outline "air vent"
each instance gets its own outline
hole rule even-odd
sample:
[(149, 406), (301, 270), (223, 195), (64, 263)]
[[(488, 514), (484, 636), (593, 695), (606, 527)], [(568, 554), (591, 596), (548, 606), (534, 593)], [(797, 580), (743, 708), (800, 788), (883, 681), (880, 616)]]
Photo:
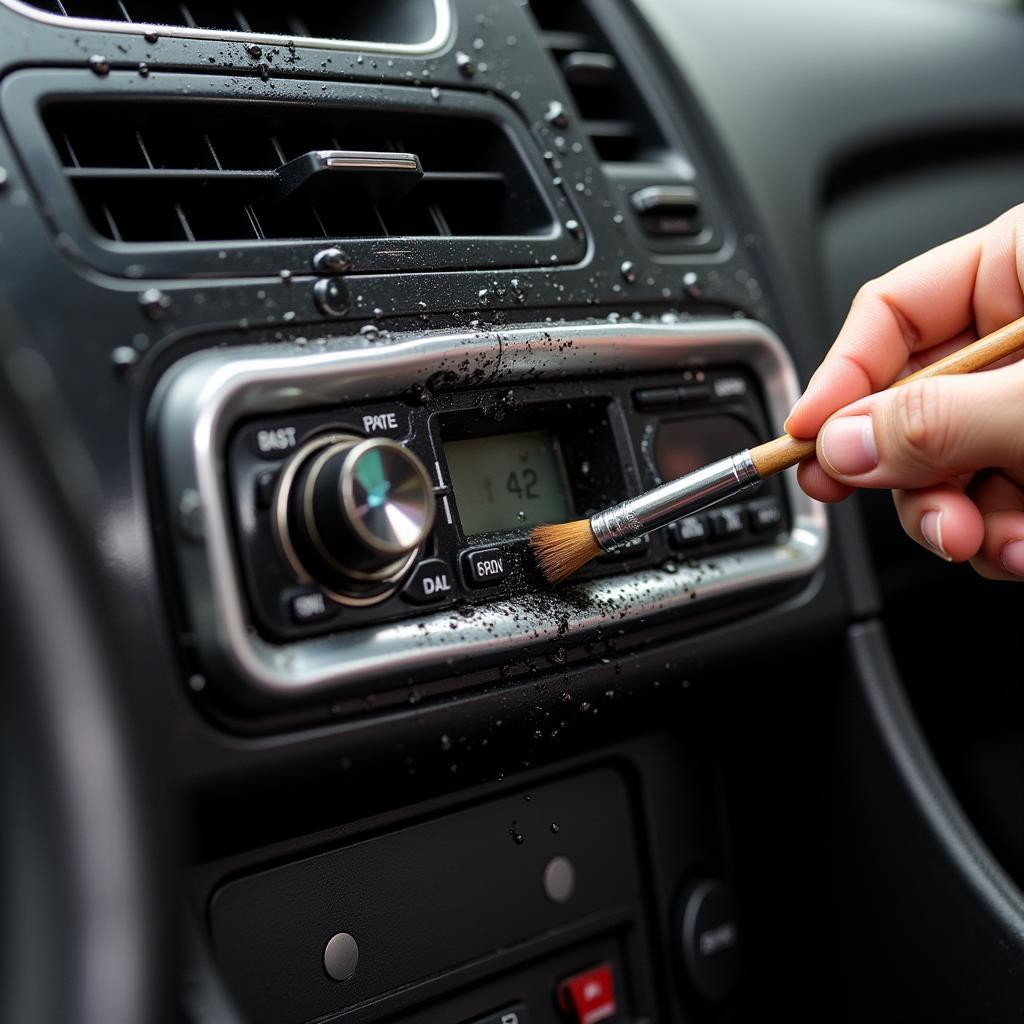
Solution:
[(319, 0), (293, 0), (289, 4), (268, 0), (96, 0), (3, 0), (8, 6), (47, 21), (112, 31), (142, 33), (152, 29), (166, 35), (219, 38), (236, 36), (270, 43), (301, 42), (308, 44), (393, 52), (425, 53), (440, 47), (450, 31), (449, 0), (346, 0), (330, 4)]
[(438, 115), (427, 117), (364, 111), (287, 110), (267, 103), (63, 103), (47, 111), (46, 124), (66, 172), (96, 232), (115, 242), (174, 242), (314, 239), (533, 236), (550, 231), (551, 217), (509, 139), (497, 124), (484, 120)]
[(611, 182), (627, 196), (638, 223), (655, 244), (703, 244), (710, 240), (691, 163), (667, 140), (648, 101), (611, 42), (608, 34), (585, 0), (530, 0), (531, 11), (541, 30), (541, 41), (556, 63), (583, 120), (583, 128), (589, 136)]

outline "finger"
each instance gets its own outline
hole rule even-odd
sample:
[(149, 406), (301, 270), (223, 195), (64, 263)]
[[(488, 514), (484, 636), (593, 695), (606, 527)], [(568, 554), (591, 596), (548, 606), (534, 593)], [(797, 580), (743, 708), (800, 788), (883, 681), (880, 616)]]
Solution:
[(941, 483), (963, 473), (988, 468), (1024, 466), (1024, 364), (1018, 363), (1010, 367), (973, 374), (922, 379), (859, 401), (828, 421), (817, 439), (817, 455), (823, 469), (833, 478), (851, 486), (914, 489)]
[(925, 367), (933, 364), (953, 352), (957, 351), (965, 345), (977, 340), (977, 333), (972, 328), (968, 329), (938, 344), (914, 353), (909, 358), (907, 363), (897, 375), (896, 380), (901, 379)]
[(797, 480), (802, 489), (811, 497), (821, 502), (832, 503), (842, 501), (852, 493), (854, 489), (831, 478), (821, 467), (816, 458), (809, 458), (798, 466), (797, 473)]
[[(916, 353), (909, 359), (907, 364), (897, 376), (897, 380), (902, 379), (923, 368), (932, 365), (950, 354), (977, 340), (978, 336), (977, 331), (969, 329), (954, 338), (925, 350)], [(1013, 364), (1024, 359), (1024, 351), (1013, 353), (987, 366), (986, 369), (996, 369)]]
[(981, 250), (972, 299), (974, 325), (979, 336), (984, 336), (1024, 315), (1024, 295), (1021, 287), (1018, 263), (1019, 236), (1018, 229), (1021, 222), (1021, 206), (1003, 214), (992, 223), (991, 230), (986, 231)]
[(1000, 474), (988, 474), (972, 487), (971, 494), (984, 519), (985, 535), (980, 551), (971, 561), (972, 567), (981, 575), (989, 579), (1019, 581), (1024, 578), (1024, 495), (1019, 486)]
[(909, 537), (933, 553), (948, 561), (959, 562), (970, 560), (978, 553), (985, 536), (985, 525), (981, 512), (959, 483), (951, 482), (914, 490), (896, 490), (893, 495), (901, 525)]
[(837, 340), (787, 420), (785, 429), (797, 437), (813, 437), (827, 416), (839, 408), (893, 381), (910, 354), (943, 342), (974, 325), (982, 335), (1024, 314), (1024, 300), (1020, 280), (1024, 257), (1019, 254), (1018, 226), (1024, 216), (1024, 206), (1017, 206), (979, 230), (938, 247), (867, 283), (858, 293)]
[(931, 347), (966, 330), (973, 321), (972, 297), (986, 234), (994, 229), (992, 225), (930, 250), (863, 286), (854, 299), (847, 317), (831, 349), (786, 421), (785, 429), (796, 437), (812, 437), (830, 413), (892, 383), (913, 352)]

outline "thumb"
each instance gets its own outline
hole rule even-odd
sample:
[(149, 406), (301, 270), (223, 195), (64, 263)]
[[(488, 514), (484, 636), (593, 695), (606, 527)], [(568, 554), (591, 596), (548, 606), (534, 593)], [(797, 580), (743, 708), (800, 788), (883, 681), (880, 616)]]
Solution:
[(818, 436), (817, 452), (820, 465), (829, 475), (851, 486), (912, 489), (935, 484), (967, 472), (996, 467), (1019, 472), (1024, 465), (1024, 365), (1016, 365), (971, 375), (926, 378), (885, 391), (856, 402), (831, 418)]

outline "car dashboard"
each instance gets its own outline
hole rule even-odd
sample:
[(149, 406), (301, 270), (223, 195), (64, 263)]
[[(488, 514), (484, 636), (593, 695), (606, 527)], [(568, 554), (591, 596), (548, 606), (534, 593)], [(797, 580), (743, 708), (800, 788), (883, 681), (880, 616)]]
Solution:
[[(907, 608), (931, 577), (901, 549), (886, 560), (886, 512), (867, 502), (825, 510), (785, 475), (598, 560), (560, 588), (543, 581), (527, 543), (532, 526), (582, 517), (777, 434), (861, 279), (1014, 203), (1023, 150), (1005, 134), (1019, 120), (1021, 19), (1015, 12), (939, 2), (691, 5), (678, 0), (382, 0), (341, 4), (132, 0), (2, 0), (0, 51), (0, 355), (8, 387), (83, 532), (124, 680), (119, 695), (154, 903), (163, 907), (145, 1019), (422, 1024), (628, 1024), (761, 1018), (852, 1019), (878, 1005), (978, 1020), (976, 989), (937, 968), (1000, 980), (985, 1019), (1005, 1019), (1020, 996), (1020, 911), (1012, 874), (1023, 860), (999, 810), (942, 773), (907, 694), (922, 653), (887, 637), (920, 625)], [(947, 160), (946, 137), (971, 149), (970, 162)]]

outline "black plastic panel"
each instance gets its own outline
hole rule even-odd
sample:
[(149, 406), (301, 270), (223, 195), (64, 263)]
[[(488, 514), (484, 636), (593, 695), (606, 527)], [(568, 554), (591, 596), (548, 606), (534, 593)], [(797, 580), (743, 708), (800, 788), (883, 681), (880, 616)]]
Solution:
[[(250, 1010), (253, 1021), (300, 1021), (330, 1013), (477, 962), (486, 962), (489, 974), (516, 960), (504, 954), (537, 939), (591, 919), (597, 931), (608, 928), (609, 913), (637, 924), (640, 881), (626, 788), (614, 772), (602, 771), (522, 793), (373, 840), (227, 884), (213, 897), (211, 921), (218, 956), (239, 998)], [(321, 958), (327, 941), (337, 932), (351, 933), (359, 945), (359, 966), (350, 981), (336, 983), (325, 972)], [(556, 856), (569, 858), (575, 869), (574, 893), (565, 903), (556, 903), (546, 895), (543, 881), (545, 866)], [(537, 1021), (551, 1020), (551, 1012), (537, 1006)], [(583, 952), (575, 966), (589, 966), (589, 957)]]

